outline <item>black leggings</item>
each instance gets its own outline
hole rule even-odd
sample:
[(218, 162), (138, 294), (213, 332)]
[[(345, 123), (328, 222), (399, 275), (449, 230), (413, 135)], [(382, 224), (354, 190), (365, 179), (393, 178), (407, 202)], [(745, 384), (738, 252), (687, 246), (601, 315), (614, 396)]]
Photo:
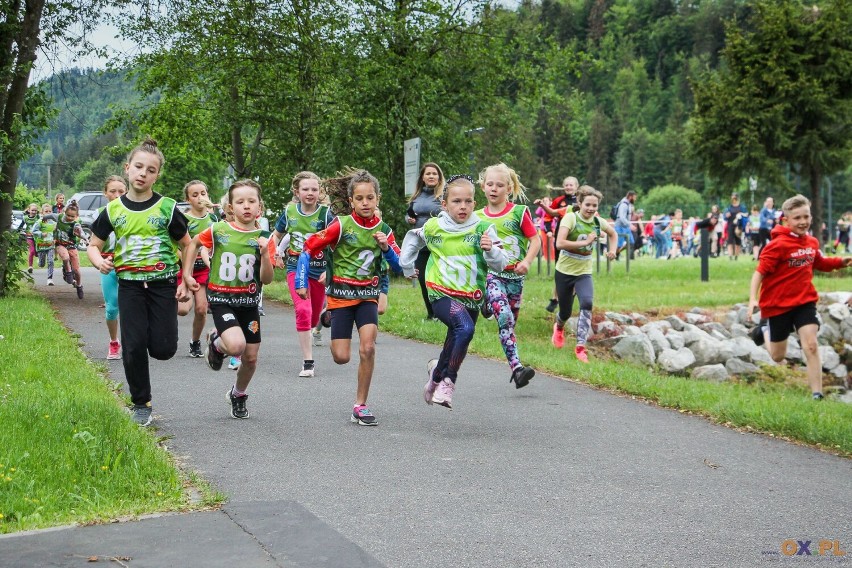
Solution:
[(136, 405), (143, 405), (151, 401), (151, 388), (148, 355), (162, 361), (173, 357), (178, 348), (178, 333), (176, 287), (175, 278), (147, 283), (120, 279), (118, 297), (123, 364), (132, 402)]
[(428, 318), (434, 317), (433, 309), (430, 301), (428, 297), (428, 291), (425, 280), (426, 266), (431, 254), (428, 247), (423, 247), (420, 251), (415, 261), (415, 267), (418, 271), (418, 279), (424, 304), (425, 304)]
[(557, 317), (557, 324), (560, 329), (571, 316), (575, 295), (579, 300), (580, 312), (577, 333), (577, 345), (584, 345), (591, 334), (591, 312), (593, 305), (593, 282), (591, 274), (575, 275), (568, 275), (556, 270), (555, 275), (555, 281), (559, 306)]

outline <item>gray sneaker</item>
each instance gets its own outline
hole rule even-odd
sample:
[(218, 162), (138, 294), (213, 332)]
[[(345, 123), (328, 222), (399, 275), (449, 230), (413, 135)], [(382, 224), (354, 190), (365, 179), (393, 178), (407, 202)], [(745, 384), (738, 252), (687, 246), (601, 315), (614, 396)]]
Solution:
[(322, 334), (321, 330), (313, 330), (312, 332), (313, 346), (321, 346), (323, 345), (323, 341)]
[(133, 421), (141, 427), (147, 427), (152, 422), (152, 408), (150, 402), (144, 405), (134, 405), (131, 412)]

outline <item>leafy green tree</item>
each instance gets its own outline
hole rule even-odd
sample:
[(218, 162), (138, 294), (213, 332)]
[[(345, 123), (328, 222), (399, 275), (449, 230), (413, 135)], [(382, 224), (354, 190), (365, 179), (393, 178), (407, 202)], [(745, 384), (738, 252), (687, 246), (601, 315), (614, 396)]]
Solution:
[(745, 176), (756, 175), (778, 184), (786, 184), (784, 164), (798, 164), (809, 188), (816, 237), (821, 238), (819, 228), (823, 220), (823, 201), (820, 194), (823, 176), (844, 169), (852, 156), (852, 35), (849, 24), (852, 19), (852, 4), (846, 0), (827, 0), (811, 7), (794, 0), (775, 1), (761, 0), (754, 5), (754, 13), (743, 22), (731, 21), (727, 33), (727, 43), (723, 53), (724, 65), (695, 83), (695, 102), (691, 138), (697, 154), (709, 174), (732, 186)]
[(680, 208), (683, 212), (684, 217), (697, 216), (704, 216), (708, 208), (705, 200), (699, 193), (686, 187), (671, 184), (652, 188), (648, 193), (637, 200), (637, 206), (653, 214), (668, 213)]

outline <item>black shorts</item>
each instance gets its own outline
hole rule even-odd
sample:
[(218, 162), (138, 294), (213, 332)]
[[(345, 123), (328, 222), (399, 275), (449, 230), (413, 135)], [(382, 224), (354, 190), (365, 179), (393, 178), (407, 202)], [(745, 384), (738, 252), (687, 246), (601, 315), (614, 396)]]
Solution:
[(261, 340), (260, 322), (258, 308), (256, 307), (233, 307), (226, 304), (211, 304), (210, 307), (217, 333), (221, 336), (223, 332), (232, 327), (241, 327), (247, 344), (259, 344)]
[(819, 326), (819, 322), (815, 303), (808, 303), (794, 308), (779, 315), (768, 318), (769, 333), (771, 342), (781, 342), (786, 340), (792, 332), (806, 325), (813, 324)]
[(378, 306), (377, 302), (369, 301), (363, 301), (354, 305), (340, 308), (336, 308), (328, 310), (331, 318), (331, 340), (340, 339), (351, 339), (353, 322), (359, 330), (362, 326), (369, 324), (378, 325)]

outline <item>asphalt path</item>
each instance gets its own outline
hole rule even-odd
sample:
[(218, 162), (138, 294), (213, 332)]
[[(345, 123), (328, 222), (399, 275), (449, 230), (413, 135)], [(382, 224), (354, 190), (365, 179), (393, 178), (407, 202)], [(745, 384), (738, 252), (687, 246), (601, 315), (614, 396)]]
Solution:
[[(233, 379), (234, 371), (211, 372), (203, 360), (188, 357), (191, 317), (181, 318), (179, 352), (170, 362), (151, 361), (156, 435), (170, 437), (169, 448), (186, 468), (197, 471), (230, 498), (222, 510), (59, 531), (39, 532), (0, 539), (0, 566), (24, 565), (37, 559), (70, 566), (89, 551), (82, 543), (119, 543), (133, 554), (132, 566), (176, 566), (164, 550), (196, 560), (186, 565), (235, 565), (230, 555), (243, 550), (242, 566), (530, 567), (551, 566), (759, 566), (768, 562), (821, 561), (852, 563), (852, 461), (766, 436), (734, 431), (706, 420), (591, 388), (567, 379), (540, 374), (523, 390), (509, 384), (506, 363), (469, 356), (461, 370), (452, 410), (425, 404), (421, 397), (427, 360), (438, 355), (438, 347), (379, 333), (370, 404), (381, 425), (363, 428), (350, 422), (357, 367), (357, 340), (349, 365), (334, 365), (327, 346), (315, 348), (317, 377), (297, 378), (301, 362), (291, 308), (267, 301), (257, 373), (249, 389), (250, 420), (230, 419), (225, 394)], [(42, 271), (36, 271), (37, 284), (94, 361), (106, 359), (107, 337), (96, 271), (84, 268), (85, 298), (81, 301), (60, 278), (52, 289), (44, 286)], [(169, 544), (156, 551), (138, 544), (149, 527)], [(124, 381), (121, 361), (106, 361), (115, 381)], [(789, 558), (782, 554), (782, 544), (790, 538), (802, 554)], [(833, 544), (819, 556), (820, 539)], [(217, 544), (228, 530), (235, 536)]]

